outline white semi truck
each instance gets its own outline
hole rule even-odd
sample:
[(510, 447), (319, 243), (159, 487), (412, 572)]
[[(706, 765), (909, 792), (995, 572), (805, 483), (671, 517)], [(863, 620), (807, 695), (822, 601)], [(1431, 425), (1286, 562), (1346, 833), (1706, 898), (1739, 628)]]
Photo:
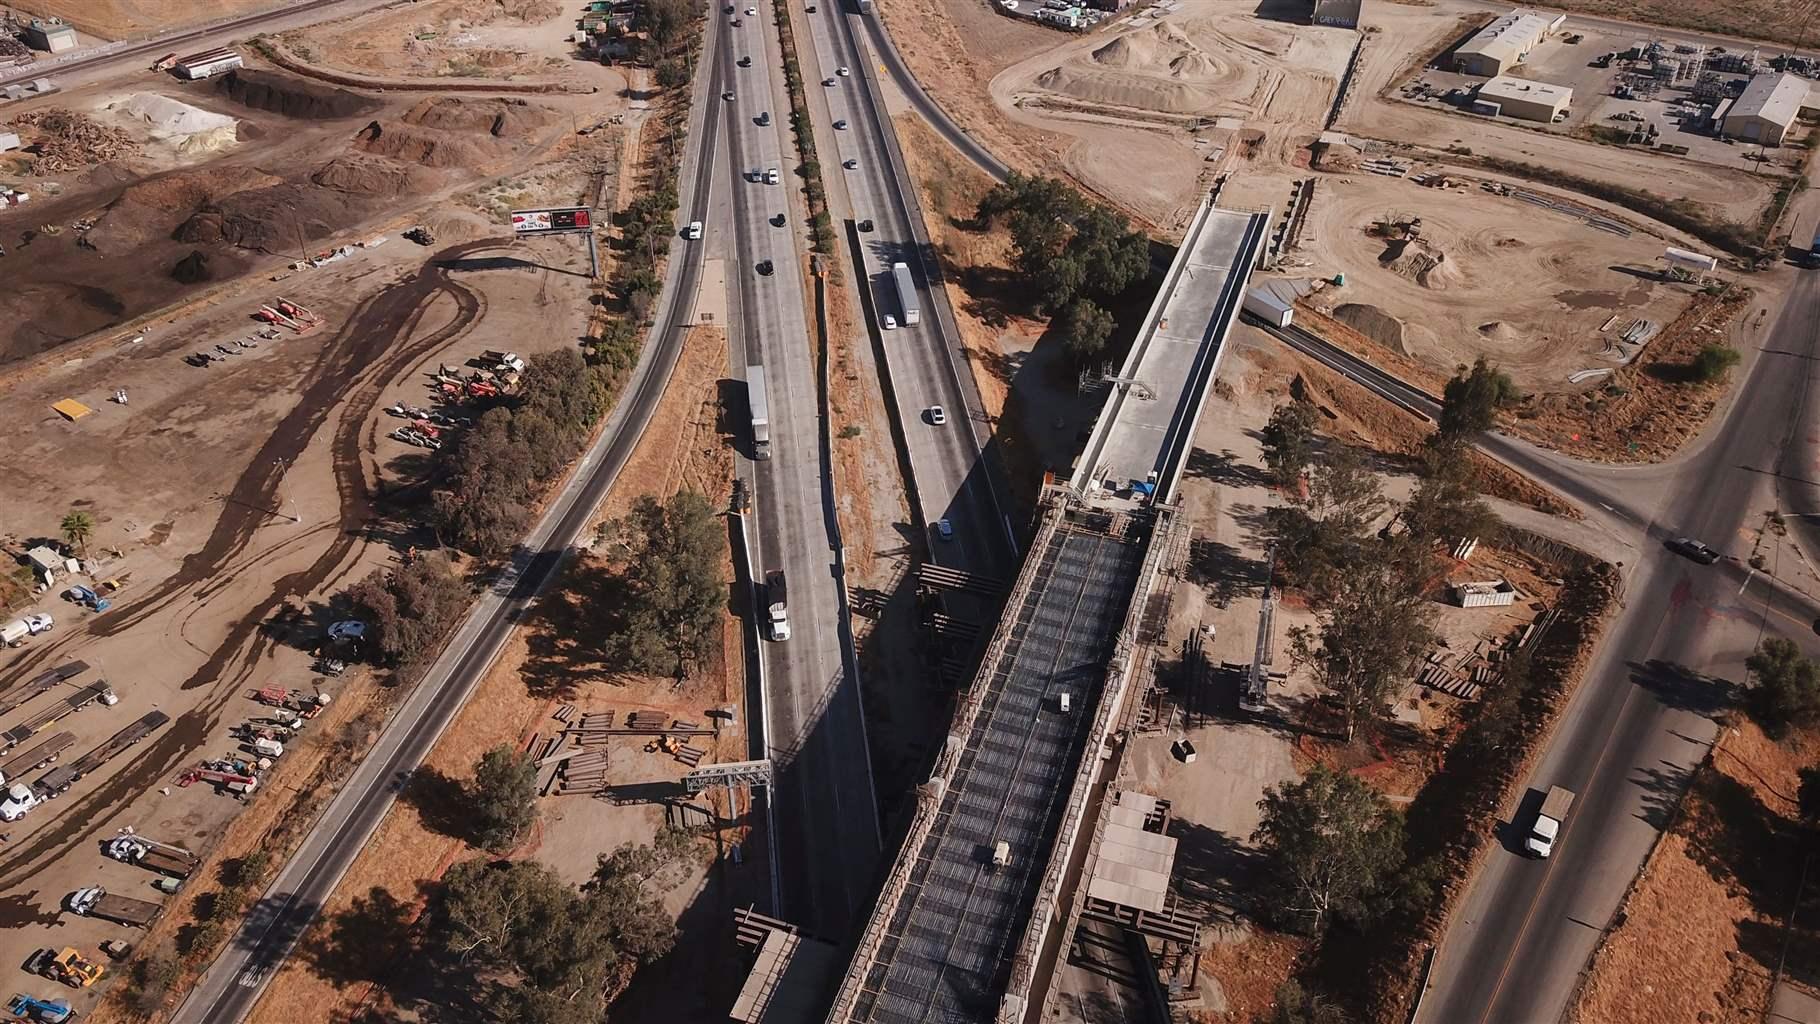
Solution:
[(920, 322), (920, 307), (911, 273), (906, 263), (898, 262), (892, 265), (892, 275), (903, 317), (904, 326), (914, 326)]
[(751, 427), (753, 438), (753, 455), (756, 460), (770, 459), (768, 403), (764, 368), (759, 365), (749, 365), (747, 369), (748, 400), (751, 414)]

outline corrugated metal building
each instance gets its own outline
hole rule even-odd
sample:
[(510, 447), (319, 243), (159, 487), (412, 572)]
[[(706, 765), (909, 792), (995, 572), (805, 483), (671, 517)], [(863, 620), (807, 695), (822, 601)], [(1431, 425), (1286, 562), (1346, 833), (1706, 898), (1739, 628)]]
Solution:
[(33, 19), (25, 28), (23, 34), (25, 42), (34, 48), (54, 53), (66, 51), (74, 48), (79, 44), (74, 27), (55, 19), (46, 21)]
[(1456, 49), (1453, 58), (1453, 69), (1462, 73), (1492, 77), (1500, 75), (1511, 66), (1521, 62), (1536, 45), (1558, 30), (1564, 24), (1565, 15), (1551, 14), (1524, 8), (1516, 8), (1488, 24)]
[(1312, 0), (1310, 19), (1313, 24), (1356, 29), (1359, 23), (1362, 4), (1362, 0)]
[(1809, 86), (1806, 80), (1789, 73), (1766, 72), (1753, 77), (1743, 92), (1724, 115), (1722, 135), (1765, 145), (1781, 145), (1808, 97)]
[(1564, 115), (1571, 103), (1572, 88), (1504, 76), (1489, 80), (1479, 87), (1476, 97), (1480, 102), (1496, 104), (1501, 116), (1551, 123), (1557, 116)]

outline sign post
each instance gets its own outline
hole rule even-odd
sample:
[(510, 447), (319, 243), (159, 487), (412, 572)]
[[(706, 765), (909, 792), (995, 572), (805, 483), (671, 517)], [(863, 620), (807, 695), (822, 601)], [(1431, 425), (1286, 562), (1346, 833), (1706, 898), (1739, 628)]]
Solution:
[(590, 279), (599, 277), (599, 264), (595, 238), (592, 229), (592, 210), (586, 206), (515, 211), (511, 212), (510, 218), (515, 237), (522, 238), (562, 234), (582, 234), (586, 236), (590, 261)]

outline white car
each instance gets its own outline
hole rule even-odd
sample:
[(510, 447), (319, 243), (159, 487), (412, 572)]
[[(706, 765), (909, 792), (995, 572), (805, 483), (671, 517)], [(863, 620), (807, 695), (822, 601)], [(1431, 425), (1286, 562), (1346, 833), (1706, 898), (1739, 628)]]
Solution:
[(764, 177), (765, 183), (775, 185), (779, 183), (780, 179), (780, 173), (778, 168), (773, 167), (766, 170)]
[(844, 77), (850, 76), (850, 69), (846, 66), (841, 66), (837, 68), (837, 75)]
[(685, 232), (685, 237), (690, 240), (700, 240), (703, 236), (703, 225), (701, 221), (691, 221)]
[(898, 325), (895, 316), (891, 314), (884, 314), (883, 319), (883, 329), (888, 331), (896, 329)]
[(744, 9), (744, 14), (749, 17), (756, 16), (757, 12), (755, 7), (748, 7)]
[(928, 412), (929, 422), (933, 425), (942, 425), (946, 423), (947, 419), (944, 407), (940, 405), (929, 407)]
[(363, 638), (367, 629), (367, 624), (358, 620), (344, 620), (333, 624), (328, 628), (327, 635), (330, 640), (358, 640)]
[(852, 170), (857, 168), (857, 160), (853, 158), (850, 158), (843, 161), (843, 166), (845, 169)]
[(32, 635), (48, 632), (53, 628), (54, 622), (53, 617), (48, 613), (38, 613), (24, 616), (23, 620)]

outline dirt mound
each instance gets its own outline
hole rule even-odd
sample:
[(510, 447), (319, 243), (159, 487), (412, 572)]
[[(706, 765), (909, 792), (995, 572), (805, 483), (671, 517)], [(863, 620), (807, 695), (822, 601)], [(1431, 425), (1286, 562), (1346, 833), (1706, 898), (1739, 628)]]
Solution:
[(210, 280), (213, 276), (208, 266), (209, 257), (200, 250), (192, 250), (189, 254), (177, 262), (170, 271), (170, 276), (181, 283), (193, 284)]
[(1125, 69), (1150, 66), (1157, 61), (1157, 43), (1150, 33), (1130, 33), (1116, 38), (1092, 51), (1090, 56), (1093, 61), (1105, 66)]
[(1226, 69), (1216, 60), (1204, 53), (1194, 52), (1177, 57), (1169, 62), (1170, 73), (1173, 77), (1202, 79), (1217, 77), (1225, 73)]
[(222, 166), (181, 171), (129, 185), (105, 207), (91, 233), (94, 240), (110, 249), (139, 244), (149, 239), (165, 237), (193, 212), (211, 202), (238, 191), (269, 186), (282, 180), (254, 168), (242, 166)]
[(422, 100), (405, 113), (400, 120), (407, 124), (440, 131), (482, 132), (501, 139), (525, 139), (553, 122), (552, 112), (522, 99), (466, 99), (458, 97), (439, 97)]
[(313, 83), (300, 78), (261, 71), (236, 69), (217, 79), (216, 92), (245, 106), (293, 118), (318, 120), (357, 116), (377, 108), (379, 101), (345, 90)]
[(350, 153), (331, 160), (313, 173), (309, 179), (316, 185), (343, 192), (388, 197), (427, 190), (433, 187), (434, 176), (420, 167), (409, 166), (387, 158), (360, 153)]
[(1366, 304), (1348, 303), (1337, 306), (1332, 312), (1333, 318), (1352, 328), (1373, 341), (1399, 353), (1406, 354), (1402, 322), (1378, 307)]
[(177, 241), (192, 244), (222, 244), (274, 253), (296, 254), (300, 233), (306, 241), (327, 237), (364, 217), (378, 205), (370, 200), (302, 183), (289, 182), (242, 191), (210, 202), (183, 222), (171, 235)]
[(383, 126), (375, 120), (361, 132), (355, 146), (366, 153), (428, 167), (477, 167), (485, 162), (485, 156), (475, 142), (448, 131), (395, 123)]
[(1513, 343), (1522, 339), (1520, 333), (1503, 321), (1491, 321), (1480, 325), (1477, 329), (1480, 335), (1489, 340), (1504, 343)]
[(1431, 290), (1445, 290), (1448, 286), (1459, 282), (1460, 278), (1457, 268), (1447, 257), (1444, 251), (1417, 238), (1402, 238), (1389, 240), (1379, 260), (1381, 265)]

